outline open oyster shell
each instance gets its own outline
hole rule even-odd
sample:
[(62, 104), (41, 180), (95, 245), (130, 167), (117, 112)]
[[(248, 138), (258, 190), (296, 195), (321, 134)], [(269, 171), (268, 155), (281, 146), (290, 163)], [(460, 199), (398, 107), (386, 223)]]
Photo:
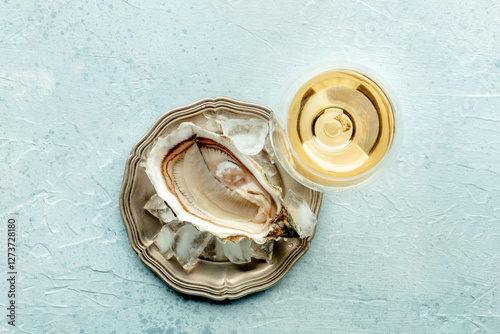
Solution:
[[(251, 261), (251, 257), (270, 260), (272, 254), (272, 241), (280, 237), (303, 237), (312, 235), (316, 218), (307, 205), (301, 207), (300, 200), (294, 195), (287, 194), (287, 198), (292, 197), (297, 200), (291, 202), (295, 207), (288, 211), (281, 196), (281, 189), (269, 182), (261, 167), (249, 157), (238, 150), (230, 138), (201, 128), (191, 123), (181, 123), (177, 130), (164, 137), (159, 138), (153, 147), (146, 162), (146, 172), (157, 193), (145, 207), (165, 224), (156, 239), (157, 247), (168, 257), (174, 255), (185, 268), (195, 264), (200, 255), (213, 260), (228, 260), (235, 263), (245, 263)], [(297, 211), (300, 206), (300, 212), (296, 216), (301, 218), (308, 217), (307, 228), (303, 228), (296, 223), (290, 213)]]

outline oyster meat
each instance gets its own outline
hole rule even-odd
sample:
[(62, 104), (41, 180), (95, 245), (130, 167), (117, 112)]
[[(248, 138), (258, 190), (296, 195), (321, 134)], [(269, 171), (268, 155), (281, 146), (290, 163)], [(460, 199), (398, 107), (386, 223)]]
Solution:
[[(184, 267), (192, 266), (200, 255), (213, 259), (228, 259), (235, 263), (249, 262), (251, 257), (269, 260), (272, 249), (272, 241), (280, 237), (302, 237), (311, 235), (314, 229), (315, 219), (307, 204), (303, 203), (310, 214), (306, 216), (313, 220), (313, 228), (304, 229), (297, 225), (283, 201), (280, 188), (271, 184), (260, 166), (252, 159), (238, 150), (231, 139), (226, 136), (206, 130), (188, 122), (181, 124), (177, 130), (157, 140), (146, 161), (146, 172), (155, 188), (157, 194), (148, 203), (145, 208), (160, 219), (165, 225), (157, 238), (158, 247), (162, 253), (169, 254), (173, 253)], [(179, 223), (192, 224), (191, 228), (179, 227)], [(183, 245), (176, 245), (176, 239), (183, 240)], [(194, 243), (192, 247), (186, 245), (190, 241)]]

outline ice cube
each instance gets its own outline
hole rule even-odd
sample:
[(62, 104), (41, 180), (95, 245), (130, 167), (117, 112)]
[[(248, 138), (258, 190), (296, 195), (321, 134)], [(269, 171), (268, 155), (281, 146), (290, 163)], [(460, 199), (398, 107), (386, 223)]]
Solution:
[(205, 118), (205, 122), (201, 122), (199, 125), (205, 129), (212, 132), (217, 133), (222, 133), (222, 128), (220, 122), (221, 121), (216, 118), (218, 118), (217, 114), (212, 110), (207, 110), (203, 112), (203, 114)]
[(253, 241), (250, 247), (250, 253), (252, 258), (261, 259), (265, 260), (270, 263), (273, 254), (274, 240), (270, 240), (263, 244), (259, 244), (254, 242)]
[(282, 188), (282, 181), (277, 169), (275, 165), (271, 161), (268, 154), (264, 150), (256, 155), (252, 156), (252, 159), (261, 167), (266, 178), (269, 182), (278, 187)]
[(243, 153), (249, 155), (254, 155), (258, 153), (263, 149), (269, 130), (268, 122), (264, 120), (256, 118), (242, 119), (223, 119), (220, 120), (223, 130), (223, 134), (231, 138), (238, 149)]
[(167, 205), (164, 200), (160, 198), (156, 193), (150, 199), (145, 205), (144, 208), (154, 216), (166, 223), (168, 223), (177, 220), (176, 216), (172, 211)]
[(227, 258), (232, 262), (236, 264), (239, 264), (251, 262), (250, 247), (251, 241), (247, 239), (242, 239), (236, 243), (237, 242), (227, 241), (223, 246), (224, 252)]
[(307, 237), (311, 236), (314, 232), (316, 224), (317, 219), (315, 215), (310, 208), (308, 204), (294, 193), (293, 191), (289, 190), (286, 195), (284, 201), (284, 205), (290, 214), (298, 234), (302, 237)]
[(218, 120), (210, 119), (202, 126), (207, 130), (216, 133), (222, 133), (222, 128), (220, 123)]
[(172, 249), (179, 263), (186, 269), (196, 264), (198, 260), (198, 258), (209, 242), (212, 236), (208, 233), (197, 230), (193, 225), (187, 223), (177, 231), (174, 238)]
[(163, 254), (166, 259), (168, 260), (172, 257), (173, 253), (171, 248), (174, 240), (175, 233), (171, 230), (169, 226), (165, 225), (164, 225), (158, 234), (154, 237), (154, 242), (162, 255)]
[(202, 253), (202, 256), (206, 258), (207, 259), (218, 262), (228, 260), (224, 253), (223, 245), (219, 238), (215, 237), (213, 237), (205, 248)]

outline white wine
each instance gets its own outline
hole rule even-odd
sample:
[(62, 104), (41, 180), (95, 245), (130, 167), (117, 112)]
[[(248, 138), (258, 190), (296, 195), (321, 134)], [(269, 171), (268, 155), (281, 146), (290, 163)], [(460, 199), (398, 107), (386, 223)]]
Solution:
[(273, 143), (279, 159), (294, 176), (304, 183), (322, 188), (344, 188), (359, 184), (370, 177), (389, 150), (393, 141), (395, 132), (395, 123), (394, 108), (385, 91), (376, 83), (365, 75), (353, 70), (338, 69), (324, 72), (312, 78), (299, 88), (288, 107), (286, 123), (286, 139), (284, 131), (274, 131), (273, 136)]

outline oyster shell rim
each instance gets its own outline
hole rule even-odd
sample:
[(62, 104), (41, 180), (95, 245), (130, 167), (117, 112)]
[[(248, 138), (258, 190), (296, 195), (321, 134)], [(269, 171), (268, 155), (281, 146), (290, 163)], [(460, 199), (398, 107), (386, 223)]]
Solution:
[[(249, 279), (237, 285), (228, 284), (226, 278), (222, 285), (216, 286), (208, 284), (202, 280), (192, 281), (192, 277), (179, 277), (175, 275), (174, 271), (161, 264), (155, 257), (156, 256), (152, 241), (147, 239), (140, 230), (134, 219), (134, 215), (131, 208), (132, 200), (131, 195), (135, 185), (137, 173), (149, 147), (150, 149), (155, 139), (159, 137), (170, 123), (199, 115), (208, 110), (215, 111), (223, 110), (232, 113), (250, 116), (254, 115), (269, 120), (273, 112), (268, 108), (254, 103), (240, 101), (225, 97), (217, 97), (215, 98), (206, 98), (193, 103), (170, 110), (158, 118), (145, 134), (138, 141), (133, 147), (125, 165), (124, 175), (119, 199), (121, 215), (126, 229), (130, 244), (141, 260), (151, 270), (171, 288), (181, 293), (198, 296), (215, 300), (237, 299), (249, 294), (264, 290), (272, 286), (282, 279), (299, 259), (306, 253), (314, 236), (297, 240), (295, 247), (289, 249), (283, 261), (264, 276), (254, 279)], [(309, 193), (307, 201), (315, 215), (319, 214), (322, 198), (321, 192), (306, 188)], [(228, 263), (213, 263), (214, 266), (235, 265)], [(238, 274), (245, 275), (244, 271)], [(274, 264), (267, 264), (268, 267)]]

